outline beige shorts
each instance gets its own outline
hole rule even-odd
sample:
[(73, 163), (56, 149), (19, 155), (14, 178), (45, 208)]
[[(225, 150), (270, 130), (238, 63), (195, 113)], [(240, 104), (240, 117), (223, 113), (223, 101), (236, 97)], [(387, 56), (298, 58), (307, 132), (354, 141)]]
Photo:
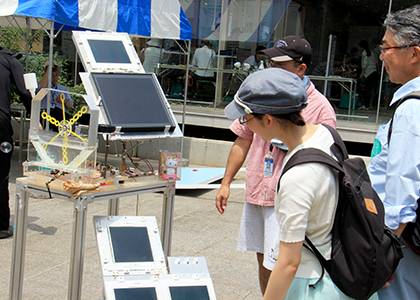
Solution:
[(276, 260), (272, 257), (275, 248), (278, 243), (280, 230), (273, 206), (262, 206), (251, 204), (245, 202), (243, 213), (240, 226), (237, 249), (241, 251), (252, 251), (264, 254), (264, 265), (267, 269), (272, 270), (276, 262)]

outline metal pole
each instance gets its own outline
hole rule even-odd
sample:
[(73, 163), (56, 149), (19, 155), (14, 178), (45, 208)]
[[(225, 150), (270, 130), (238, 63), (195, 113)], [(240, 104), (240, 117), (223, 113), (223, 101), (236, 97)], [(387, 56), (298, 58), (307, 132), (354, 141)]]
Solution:
[(88, 202), (86, 197), (80, 197), (76, 200), (74, 210), (75, 216), (73, 228), (72, 243), (69, 280), (68, 299), (71, 300), (81, 300), (82, 284), (83, 271), (84, 255), (84, 246), (86, 231), (87, 207)]
[(183, 153), (184, 143), (185, 124), (186, 112), (187, 99), (188, 87), (189, 76), (190, 64), (191, 41), (192, 40), (189, 40), (188, 43), (187, 63), (186, 74), (185, 86), (184, 91), (184, 102), (183, 106), (182, 123), (182, 132), (183, 134), (181, 138), (180, 152)]
[(28, 58), (29, 52), (29, 37), (30, 25), (30, 21), (29, 17), (26, 17), (27, 32), (26, 33), (26, 49), (25, 66), (25, 71), (27, 74), (28, 70), (29, 62), (29, 56)]
[(29, 196), (25, 185), (22, 182), (16, 181), (16, 196), (15, 219), (13, 242), (12, 261), (9, 294), (9, 300), (18, 300), (22, 299), (23, 282), (24, 266), (25, 262), (26, 240), (27, 227), (28, 223), (27, 217), (28, 213), (28, 198)]
[[(48, 78), (48, 82), (47, 87), (51, 89), (52, 83), (51, 85), (52, 79), (52, 75), (53, 55), (53, 50), (54, 30), (54, 21), (50, 21), (50, 31), (49, 36), (50, 40), (49, 49), (49, 59)], [(51, 97), (51, 91), (49, 91), (47, 95), (47, 106), (46, 111), (48, 115), (50, 115)], [(49, 122), (46, 122), (46, 130), (49, 130)]]
[(74, 87), (76, 87), (77, 83), (77, 77), (78, 73), (77, 75), (78, 67), (77, 69), (78, 59), (78, 53), (76, 49), (75, 52), (76, 50), (75, 57), (75, 68), (74, 83)]
[[(379, 88), (378, 103), (376, 117), (376, 123), (374, 124), (378, 125), (379, 123), (379, 117), (380, 105), (380, 101), (382, 94), (382, 82), (385, 71), (384, 73), (384, 64), (382, 60), (381, 62), (381, 70)], [(389, 4), (388, 13), (388, 15), (391, 11), (392, 7), (392, 0), (390, 0)]]
[(173, 225), (173, 220), (175, 197), (175, 181), (168, 181), (168, 186), (164, 193), (163, 205), (162, 212), (162, 227), (161, 238), (163, 250), (166, 257), (170, 256), (171, 250), (172, 233)]

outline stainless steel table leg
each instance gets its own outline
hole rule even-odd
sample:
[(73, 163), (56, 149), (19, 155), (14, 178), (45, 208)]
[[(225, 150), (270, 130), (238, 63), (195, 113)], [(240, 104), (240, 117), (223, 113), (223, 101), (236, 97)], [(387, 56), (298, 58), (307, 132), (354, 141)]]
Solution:
[(9, 299), (14, 300), (18, 300), (22, 299), (24, 267), (26, 244), (26, 237), (28, 218), (27, 219), (28, 211), (28, 198), (29, 196), (25, 185), (20, 182), (16, 182), (16, 200), (14, 233), (13, 242), (12, 261), (9, 294)]
[(83, 269), (84, 257), (84, 247), (86, 231), (87, 208), (88, 202), (86, 197), (80, 197), (76, 200), (75, 207), (75, 217), (73, 228), (72, 245), (70, 261), (70, 274), (69, 279), (68, 300), (81, 300), (82, 284)]
[(163, 251), (166, 257), (170, 256), (171, 250), (172, 231), (173, 227), (174, 202), (175, 198), (175, 183), (174, 181), (168, 182), (168, 186), (167, 190), (165, 190), (164, 194), (162, 214), (162, 223), (161, 236)]
[(22, 162), (22, 153), (23, 147), (24, 131), (25, 121), (26, 117), (24, 117), (26, 113), (26, 109), (25, 111), (21, 111), (20, 115), (19, 138), (19, 152), (18, 161), (21, 162)]
[(115, 199), (110, 199), (108, 202), (108, 215), (111, 216), (115, 216), (119, 215), (119, 198), (113, 198)]

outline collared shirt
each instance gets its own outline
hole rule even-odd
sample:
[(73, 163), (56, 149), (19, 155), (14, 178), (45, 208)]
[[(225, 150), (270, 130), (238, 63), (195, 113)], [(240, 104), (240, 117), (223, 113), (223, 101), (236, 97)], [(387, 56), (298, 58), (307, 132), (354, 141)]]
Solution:
[[(57, 102), (53, 99), (59, 98), (60, 99), (61, 94), (63, 94), (65, 98), (65, 100), (69, 101), (73, 104), (73, 100), (71, 98), (69, 93), (61, 93), (58, 91), (51, 91), (51, 108), (57, 108), (55, 107), (62, 109), (62, 102)], [(68, 91), (68, 89), (64, 86), (60, 84), (55, 84), (57, 85), (51, 87), (52, 89), (69, 92)], [(46, 95), (41, 101), (41, 108), (46, 110), (47, 106), (47, 99), (48, 95)], [(65, 108), (65, 111), (67, 111), (67, 108)], [(39, 83), (38, 86), (39, 88)]]
[[(199, 48), (195, 50), (194, 56), (192, 61), (192, 65), (197, 66), (201, 68), (214, 68), (216, 59), (215, 52), (211, 49), (210, 49), (206, 46), (201, 47), (203, 48)], [(211, 77), (215, 76), (213, 71), (203, 70), (194, 70), (195, 74), (202, 77)]]
[[(229, 128), (238, 136), (247, 139), (251, 139), (252, 143), (248, 155), (246, 166), (246, 201), (252, 204), (266, 206), (274, 206), (275, 193), (280, 172), (286, 152), (276, 147), (273, 147), (272, 157), (274, 162), (273, 171), (273, 176), (269, 177), (263, 175), (264, 161), (264, 157), (269, 153), (270, 141), (264, 141), (261, 137), (253, 133), (246, 125), (242, 125), (236, 119)], [(306, 123), (311, 124), (323, 123), (336, 128), (336, 118), (334, 110), (328, 100), (316, 89), (311, 81), (305, 75), (303, 83), (307, 86), (308, 102), (308, 106), (302, 110), (301, 114)]]
[[(417, 200), (420, 196), (420, 117), (420, 99), (411, 99), (405, 101), (395, 112), (390, 143), (388, 145), (388, 132), (390, 123), (380, 126), (374, 144), (372, 151), (372, 159), (368, 167), (369, 174), (372, 185), (384, 203), (385, 211), (385, 222), (387, 226), (394, 230), (398, 228), (400, 223), (406, 223), (414, 221), (416, 217)], [(417, 77), (401, 87), (394, 95), (391, 105), (408, 94), (420, 89), (420, 77)]]

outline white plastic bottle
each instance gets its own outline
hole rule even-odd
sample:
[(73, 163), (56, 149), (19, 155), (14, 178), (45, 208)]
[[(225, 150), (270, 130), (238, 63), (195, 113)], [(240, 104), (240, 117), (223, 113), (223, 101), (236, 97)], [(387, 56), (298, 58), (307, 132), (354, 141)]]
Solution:
[(264, 68), (264, 64), (263, 60), (260, 61), (259, 70), (263, 70)]

